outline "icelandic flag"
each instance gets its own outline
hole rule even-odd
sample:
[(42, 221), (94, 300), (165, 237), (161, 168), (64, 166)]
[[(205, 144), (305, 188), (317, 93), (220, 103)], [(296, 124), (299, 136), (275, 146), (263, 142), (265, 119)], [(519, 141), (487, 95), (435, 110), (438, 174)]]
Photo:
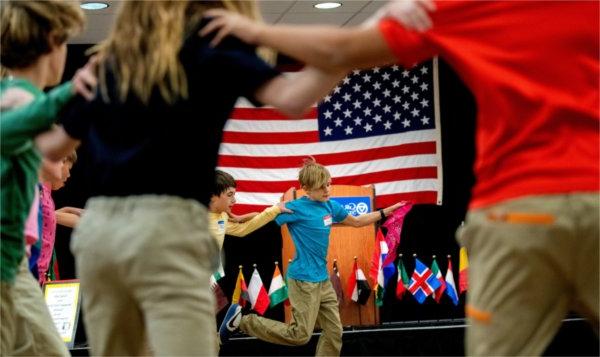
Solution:
[(440, 286), (440, 282), (438, 280), (428, 267), (422, 263), (419, 259), (415, 258), (415, 267), (408, 290), (413, 294), (415, 298), (420, 304)]

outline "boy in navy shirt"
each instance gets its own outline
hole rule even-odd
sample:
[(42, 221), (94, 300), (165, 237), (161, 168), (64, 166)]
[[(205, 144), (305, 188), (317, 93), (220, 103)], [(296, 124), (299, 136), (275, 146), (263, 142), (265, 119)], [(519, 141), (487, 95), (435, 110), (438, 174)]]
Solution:
[(290, 324), (264, 318), (253, 314), (242, 316), (240, 306), (234, 303), (228, 311), (220, 329), (222, 343), (227, 341), (229, 335), (239, 327), (244, 332), (265, 341), (285, 345), (303, 345), (309, 341), (317, 320), (322, 330), (317, 347), (316, 355), (340, 355), (342, 343), (342, 327), (340, 319), (337, 297), (330, 281), (326, 266), (326, 260), (332, 223), (337, 223), (357, 227), (368, 225), (392, 213), (401, 203), (373, 212), (356, 217), (351, 215), (336, 201), (330, 200), (331, 176), (328, 170), (311, 158), (306, 161), (299, 174), (299, 182), (307, 195), (285, 204), (294, 213), (282, 213), (274, 220), (280, 225), (287, 224), (296, 248), (296, 256), (288, 268), (287, 276), (288, 292), (292, 310), (292, 318)]

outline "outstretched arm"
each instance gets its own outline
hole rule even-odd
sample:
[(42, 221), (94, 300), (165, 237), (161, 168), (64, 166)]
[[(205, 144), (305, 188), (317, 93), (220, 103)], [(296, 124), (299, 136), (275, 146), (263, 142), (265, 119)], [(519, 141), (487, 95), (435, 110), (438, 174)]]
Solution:
[(283, 212), (288, 213), (293, 212), (285, 207), (285, 202), (280, 202), (278, 204), (268, 208), (263, 211), (248, 221), (241, 223), (227, 222), (226, 227), (226, 234), (238, 237), (243, 237), (251, 233), (274, 219), (279, 214)]
[[(378, 221), (382, 218), (380, 211), (375, 211), (367, 214), (364, 214), (357, 217), (351, 216), (353, 215), (348, 215), (344, 221), (340, 222), (341, 224), (356, 227), (360, 227), (365, 226)], [(392, 212), (403, 205), (404, 205), (404, 202), (399, 202), (382, 210), (385, 217), (389, 216)]]
[(212, 43), (216, 45), (221, 39), (228, 35), (233, 35), (250, 44), (272, 47), (278, 51), (311, 65), (328, 71), (347, 72), (358, 67), (364, 68), (394, 63), (395, 58), (375, 25), (350, 28), (341, 28), (330, 26), (313, 26), (269, 25), (255, 22), (245, 17), (220, 9), (211, 9), (205, 14), (214, 19), (200, 31), (202, 35), (217, 31)]

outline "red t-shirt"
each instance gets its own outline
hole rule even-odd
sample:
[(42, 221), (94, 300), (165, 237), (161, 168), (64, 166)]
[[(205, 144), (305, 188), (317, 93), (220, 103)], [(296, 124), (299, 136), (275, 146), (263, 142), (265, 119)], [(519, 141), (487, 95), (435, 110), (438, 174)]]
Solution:
[(433, 27), (425, 33), (409, 32), (393, 20), (382, 20), (379, 25), (381, 33), (402, 64), (409, 67), (416, 63), (439, 54), (454, 68), (474, 94), (478, 106), (475, 170), (477, 181), (473, 191), (471, 208), (481, 207), (508, 199), (531, 195), (599, 191), (599, 153), (600, 149), (599, 132), (599, 3), (595, 1), (545, 1), (438, 1), (436, 12), (432, 13)]

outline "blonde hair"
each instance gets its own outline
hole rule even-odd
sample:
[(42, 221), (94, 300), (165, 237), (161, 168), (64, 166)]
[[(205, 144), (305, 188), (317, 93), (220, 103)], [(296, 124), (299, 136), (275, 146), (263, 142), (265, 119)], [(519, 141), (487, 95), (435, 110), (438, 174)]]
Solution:
[(85, 16), (78, 2), (58, 0), (34, 1), (3, 0), (0, 10), (1, 44), (0, 62), (2, 66), (9, 69), (14, 68), (25, 68), (35, 63), (40, 56), (50, 52), (54, 46), (61, 45), (84, 28)]
[(260, 19), (260, 14), (254, 1), (233, 0), (211, 1), (127, 1), (122, 4), (115, 23), (107, 40), (93, 48), (91, 52), (97, 52), (100, 58), (99, 73), (101, 94), (108, 101), (106, 78), (106, 67), (111, 66), (117, 82), (117, 93), (120, 101), (125, 101), (131, 92), (147, 105), (155, 87), (159, 91), (162, 98), (168, 103), (172, 103), (181, 98), (188, 98), (188, 86), (185, 71), (179, 59), (179, 53), (183, 44), (184, 37), (200, 19), (204, 11), (210, 8), (225, 8), (255, 19)]
[(309, 190), (319, 189), (325, 187), (329, 181), (331, 177), (330, 173), (327, 168), (322, 165), (317, 163), (313, 157), (309, 157), (304, 160), (303, 166), (299, 173), (299, 182), (302, 187)]

